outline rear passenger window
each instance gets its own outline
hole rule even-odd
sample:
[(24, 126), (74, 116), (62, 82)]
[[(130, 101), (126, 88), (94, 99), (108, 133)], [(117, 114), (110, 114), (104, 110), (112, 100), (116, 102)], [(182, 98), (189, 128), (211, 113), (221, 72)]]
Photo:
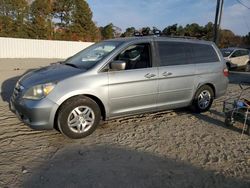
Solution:
[(166, 66), (177, 65), (181, 65), (188, 64), (188, 63), (184, 46), (183, 47), (183, 43), (179, 42), (157, 42), (159, 51), (160, 61), (160, 66)]
[(199, 44), (189, 43), (191, 44), (187, 44), (192, 48), (192, 56), (190, 58), (191, 63), (197, 64), (198, 63), (208, 63), (220, 61), (219, 60), (218, 56), (214, 49), (211, 45), (203, 44)]
[(160, 61), (160, 66), (182, 65), (188, 64), (207, 63), (215, 62), (219, 61), (218, 55), (214, 49), (211, 45), (182, 42), (165, 42), (161, 41), (163, 42), (157, 42), (159, 51)]

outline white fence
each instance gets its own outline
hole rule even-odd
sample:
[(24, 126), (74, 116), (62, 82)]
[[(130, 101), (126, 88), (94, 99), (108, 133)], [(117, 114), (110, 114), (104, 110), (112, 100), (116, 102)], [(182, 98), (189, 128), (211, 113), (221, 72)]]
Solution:
[(71, 56), (83, 49), (94, 43), (86, 42), (78, 42), (64, 41), (44, 40), (28, 39), (6, 38), (0, 37), (0, 58), (59, 58), (63, 59)]

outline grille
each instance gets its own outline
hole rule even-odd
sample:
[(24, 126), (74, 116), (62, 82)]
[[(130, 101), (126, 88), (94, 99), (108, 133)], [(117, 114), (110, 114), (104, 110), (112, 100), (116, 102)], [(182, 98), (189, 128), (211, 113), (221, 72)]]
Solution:
[(13, 96), (15, 98), (16, 98), (20, 95), (24, 88), (23, 86), (18, 83), (17, 83), (14, 89)]

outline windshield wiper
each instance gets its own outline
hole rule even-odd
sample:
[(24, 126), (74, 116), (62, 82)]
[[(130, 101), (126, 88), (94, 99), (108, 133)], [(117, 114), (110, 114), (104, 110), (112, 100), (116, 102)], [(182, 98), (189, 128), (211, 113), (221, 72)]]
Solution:
[(68, 63), (64, 63), (62, 64), (66, 65), (76, 68), (80, 68), (74, 64)]

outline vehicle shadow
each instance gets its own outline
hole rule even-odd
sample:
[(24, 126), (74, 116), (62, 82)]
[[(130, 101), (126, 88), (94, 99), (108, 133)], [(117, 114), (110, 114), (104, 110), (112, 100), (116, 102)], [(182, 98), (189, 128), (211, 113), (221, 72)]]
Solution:
[(243, 179), (236, 179), (224, 176), (215, 172), (195, 167), (191, 164), (186, 163), (182, 161), (177, 161), (172, 159), (159, 157), (152, 154), (141, 151), (130, 150), (107, 145), (99, 146), (89, 146), (78, 145), (69, 147), (57, 152), (52, 159), (39, 166), (35, 169), (31, 169), (32, 173), (27, 175), (23, 183), (22, 187), (155, 187), (153, 188), (162, 187), (248, 187), (250, 183)]
[(1, 99), (4, 101), (9, 103), (11, 96), (13, 92), (15, 86), (18, 80), (25, 74), (35, 69), (30, 69), (26, 71), (24, 72), (26, 73), (21, 74), (21, 75), (10, 78), (4, 81), (1, 86)]
[[(212, 124), (218, 126), (234, 131), (240, 133), (242, 133), (242, 129), (239, 128), (234, 126), (227, 126), (226, 127), (225, 122), (220, 120), (222, 117), (224, 121), (224, 119), (224, 114), (222, 114), (222, 113), (212, 109), (210, 109), (209, 112), (215, 116), (215, 117), (212, 117), (205, 114), (193, 114), (195, 117), (204, 121)], [(218, 118), (216, 118), (217, 115)]]

